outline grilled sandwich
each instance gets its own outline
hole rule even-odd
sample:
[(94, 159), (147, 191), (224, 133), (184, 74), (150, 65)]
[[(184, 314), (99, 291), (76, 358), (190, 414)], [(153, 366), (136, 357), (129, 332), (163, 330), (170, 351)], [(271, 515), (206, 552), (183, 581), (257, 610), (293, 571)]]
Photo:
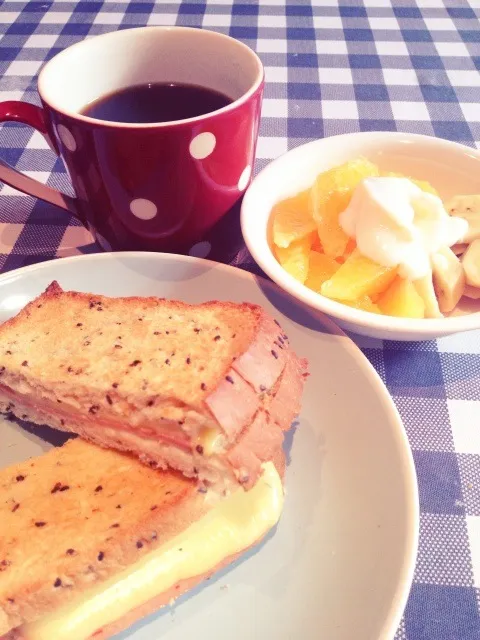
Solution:
[(75, 433), (99, 446), (132, 453), (154, 468), (176, 470), (199, 485), (224, 491), (241, 484), (246, 489), (253, 487), (261, 475), (263, 463), (273, 458), (299, 410), (307, 363), (295, 355), (281, 326), (258, 305), (213, 302), (197, 305), (156, 298), (111, 298), (99, 295), (63, 291), (55, 281), (46, 291), (0, 327), (0, 411), (28, 421)]

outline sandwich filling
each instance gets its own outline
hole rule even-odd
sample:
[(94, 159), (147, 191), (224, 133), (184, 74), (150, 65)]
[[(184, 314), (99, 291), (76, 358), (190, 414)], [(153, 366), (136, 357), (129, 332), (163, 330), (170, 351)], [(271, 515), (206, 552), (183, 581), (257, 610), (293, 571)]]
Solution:
[(278, 522), (283, 507), (284, 497), (282, 481), (273, 463), (268, 462), (262, 465), (263, 473), (253, 488), (248, 492), (238, 489), (227, 498), (219, 502), (205, 515), (182, 532), (157, 549), (147, 554), (128, 568), (99, 585), (92, 588), (64, 606), (34, 622), (22, 625), (18, 630), (18, 636), (24, 640), (87, 640), (104, 627), (114, 622), (130, 611), (169, 590), (182, 581), (195, 576), (209, 575), (222, 562), (255, 544)]

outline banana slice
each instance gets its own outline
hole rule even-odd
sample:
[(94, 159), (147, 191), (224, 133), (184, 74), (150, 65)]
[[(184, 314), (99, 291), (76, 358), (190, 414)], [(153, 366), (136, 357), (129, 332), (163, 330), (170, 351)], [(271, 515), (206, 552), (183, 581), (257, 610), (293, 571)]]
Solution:
[(457, 195), (451, 198), (445, 205), (445, 209), (452, 215), (461, 215), (464, 213), (475, 213), (480, 214), (480, 194), (475, 195)]
[(425, 305), (425, 318), (438, 318), (443, 317), (439, 307), (432, 280), (432, 274), (430, 273), (422, 278), (415, 280), (413, 283), (417, 292), (421, 297)]
[(475, 287), (467, 284), (465, 287), (463, 295), (471, 299), (478, 300), (480, 299), (480, 289), (479, 287)]
[(475, 213), (476, 217), (472, 217), (474, 215), (467, 217), (466, 216), (462, 216), (468, 223), (468, 230), (462, 239), (465, 243), (470, 243), (480, 238), (480, 215)]
[(460, 195), (454, 197), (445, 204), (445, 208), (452, 216), (464, 218), (468, 223), (469, 227), (467, 233), (462, 239), (463, 242), (467, 244), (475, 240), (480, 238), (480, 195)]
[(480, 238), (472, 242), (463, 256), (462, 261), (467, 284), (476, 287), (480, 287)]
[(449, 313), (454, 309), (462, 296), (465, 286), (465, 274), (462, 264), (450, 248), (445, 248), (432, 255), (433, 283), (434, 289), (437, 297), (440, 310), (444, 313)]

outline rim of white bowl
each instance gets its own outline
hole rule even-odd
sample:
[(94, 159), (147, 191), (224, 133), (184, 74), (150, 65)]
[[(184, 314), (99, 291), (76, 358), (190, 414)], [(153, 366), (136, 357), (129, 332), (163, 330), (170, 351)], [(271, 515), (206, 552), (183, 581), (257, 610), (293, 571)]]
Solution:
[(287, 157), (294, 162), (296, 156), (302, 156), (306, 148), (340, 143), (342, 139), (362, 138), (369, 141), (400, 140), (421, 142), (432, 147), (461, 151), (469, 151), (471, 156), (480, 161), (480, 151), (455, 142), (423, 135), (394, 132), (356, 132), (319, 139), (299, 146), (283, 154), (271, 162), (254, 178), (243, 199), (241, 210), (241, 226), (243, 237), (248, 249), (255, 261), (274, 282), (290, 294), (310, 306), (334, 318), (369, 329), (389, 331), (392, 335), (396, 332), (423, 335), (425, 339), (433, 339), (441, 335), (480, 329), (480, 311), (457, 316), (432, 319), (416, 319), (387, 316), (356, 309), (330, 299), (307, 288), (283, 269), (274, 256), (267, 238), (269, 215), (264, 226), (259, 224), (255, 201), (257, 193), (262, 187), (263, 180), (276, 172), (278, 166), (284, 163)]

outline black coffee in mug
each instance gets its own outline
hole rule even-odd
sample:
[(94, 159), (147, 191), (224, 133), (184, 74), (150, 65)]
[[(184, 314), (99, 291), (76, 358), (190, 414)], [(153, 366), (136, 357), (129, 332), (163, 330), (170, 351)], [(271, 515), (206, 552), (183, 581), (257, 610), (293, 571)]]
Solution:
[(164, 83), (148, 83), (119, 90), (101, 97), (89, 104), (82, 110), (82, 114), (100, 120), (123, 123), (146, 123), (167, 122), (192, 118), (207, 114), (222, 108), (233, 102), (231, 98), (215, 90), (205, 87), (190, 84)]

